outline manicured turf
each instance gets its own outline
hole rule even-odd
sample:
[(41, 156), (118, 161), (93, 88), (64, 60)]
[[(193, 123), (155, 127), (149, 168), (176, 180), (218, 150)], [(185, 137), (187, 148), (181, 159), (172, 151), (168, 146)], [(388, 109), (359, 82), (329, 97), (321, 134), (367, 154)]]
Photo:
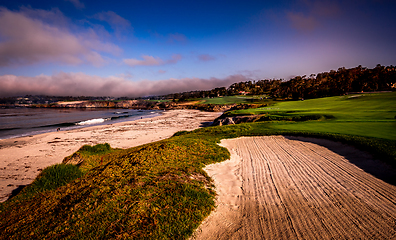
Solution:
[(277, 123), (272, 126), (274, 129), (291, 130), (295, 130), (315, 132), (332, 133), (340, 133), (354, 135), (372, 137), (383, 138), (392, 140), (396, 140), (396, 123), (388, 122), (354, 122), (353, 124), (350, 122), (338, 122), (334, 121), (324, 122), (326, 121), (321, 122), (307, 121), (309, 122), (293, 123), (289, 124), (285, 123)]
[(282, 121), (274, 123), (271, 127), (275, 129), (294, 130), (301, 130), (313, 132), (336, 133), (382, 138), (396, 140), (396, 92), (390, 93), (372, 93), (349, 95), (299, 101), (278, 102), (269, 107), (234, 111), (229, 115), (260, 114), (282, 118), (312, 115), (319, 115), (324, 116), (321, 120), (300, 122), (288, 122)]

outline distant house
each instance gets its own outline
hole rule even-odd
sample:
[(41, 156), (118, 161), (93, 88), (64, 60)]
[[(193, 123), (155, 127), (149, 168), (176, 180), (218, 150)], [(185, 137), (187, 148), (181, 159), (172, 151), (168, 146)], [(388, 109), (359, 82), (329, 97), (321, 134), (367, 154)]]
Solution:
[(241, 91), (240, 90), (239, 95), (246, 95), (250, 93), (250, 92)]

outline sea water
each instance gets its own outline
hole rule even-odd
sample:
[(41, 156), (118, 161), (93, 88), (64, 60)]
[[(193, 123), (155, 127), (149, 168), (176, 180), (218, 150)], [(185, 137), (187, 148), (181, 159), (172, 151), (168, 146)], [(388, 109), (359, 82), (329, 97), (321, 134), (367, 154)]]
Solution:
[(161, 111), (155, 110), (143, 110), (121, 109), (74, 109), (64, 108), (60, 109), (44, 108), (0, 108), (0, 139), (12, 138), (17, 137), (40, 134), (42, 133), (60, 130), (68, 130), (90, 126), (109, 124), (119, 122), (130, 121), (142, 118), (153, 117), (159, 115)]

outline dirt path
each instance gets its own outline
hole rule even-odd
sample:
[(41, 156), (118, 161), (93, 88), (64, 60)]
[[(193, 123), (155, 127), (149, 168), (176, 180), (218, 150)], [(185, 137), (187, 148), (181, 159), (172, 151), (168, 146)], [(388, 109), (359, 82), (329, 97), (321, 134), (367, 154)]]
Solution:
[[(344, 145), (324, 140), (319, 140), (277, 136), (230, 139), (222, 141), (222, 145), (228, 148), (231, 153), (231, 160), (224, 162), (207, 166), (206, 170), (214, 179), (218, 193), (217, 208), (201, 226), (196, 232), (193, 239), (353, 239), (396, 239), (396, 187), (383, 181), (364, 171), (351, 162), (359, 160), (365, 163), (365, 167), (379, 165), (364, 154)], [(325, 145), (333, 149), (338, 149), (342, 156), (321, 145)], [(321, 146), (311, 141), (320, 141)]]

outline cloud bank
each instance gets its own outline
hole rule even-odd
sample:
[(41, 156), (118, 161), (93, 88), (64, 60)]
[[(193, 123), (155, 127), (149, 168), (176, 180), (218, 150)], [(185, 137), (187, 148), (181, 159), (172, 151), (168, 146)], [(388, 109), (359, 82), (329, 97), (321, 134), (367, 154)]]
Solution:
[(123, 96), (132, 97), (137, 97), (154, 95), (158, 95), (197, 90), (209, 90), (218, 87), (227, 87), (236, 82), (245, 81), (249, 79), (242, 75), (232, 75), (222, 79), (216, 78), (203, 79), (197, 78), (170, 79), (155, 81), (146, 80), (133, 82), (121, 77), (105, 77), (93, 76), (82, 73), (67, 73), (61, 72), (52, 76), (42, 75), (31, 77), (8, 75), (0, 76), (0, 96), (5, 97), (9, 96), (38, 95), (69, 96), (110, 96), (119, 97)]
[[(92, 30), (78, 34), (70, 32), (65, 19), (59, 10), (54, 10), (50, 11), (40, 10), (36, 11), (31, 9), (24, 8), (19, 12), (14, 12), (4, 8), (0, 8), (0, 66), (23, 65), (34, 64), (40, 62), (58, 62), (63, 64), (76, 65), (86, 63), (96, 66), (103, 66), (106, 62), (105, 58), (100, 54), (103, 52), (112, 54), (116, 54), (122, 51), (119, 47), (111, 43), (106, 43), (99, 40), (96, 34)], [(56, 21), (52, 24), (47, 22), (54, 20), (61, 19), (62, 21)]]

